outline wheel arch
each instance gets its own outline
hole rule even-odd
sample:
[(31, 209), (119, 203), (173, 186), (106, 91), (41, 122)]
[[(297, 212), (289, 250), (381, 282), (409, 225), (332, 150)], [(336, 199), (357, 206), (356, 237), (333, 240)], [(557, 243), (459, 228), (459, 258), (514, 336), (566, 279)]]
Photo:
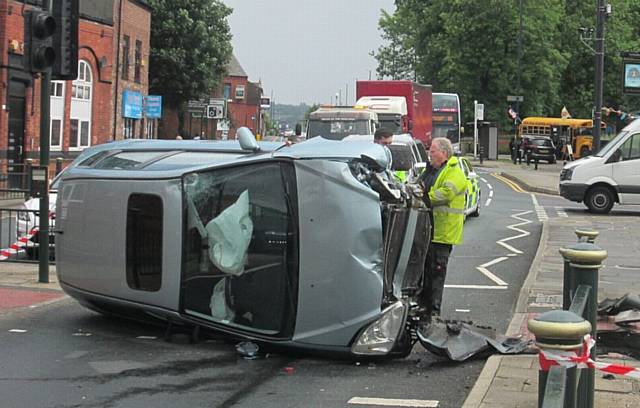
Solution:
[(605, 182), (596, 182), (588, 187), (585, 192), (583, 199), (583, 202), (586, 202), (587, 198), (593, 189), (599, 187), (603, 187), (608, 189), (612, 194), (615, 203), (620, 203), (618, 193), (616, 188), (610, 184)]

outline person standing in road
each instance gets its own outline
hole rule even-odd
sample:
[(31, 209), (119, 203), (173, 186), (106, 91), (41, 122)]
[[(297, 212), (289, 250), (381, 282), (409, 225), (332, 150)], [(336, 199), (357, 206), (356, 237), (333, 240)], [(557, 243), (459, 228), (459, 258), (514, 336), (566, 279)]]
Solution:
[(433, 220), (433, 236), (427, 254), (423, 279), (423, 288), (418, 300), (424, 322), (428, 322), (431, 315), (439, 315), (440, 312), (448, 261), (453, 245), (459, 244), (462, 240), (464, 217), (465, 194), (467, 189), (467, 180), (459, 165), (457, 157), (453, 156), (453, 148), (450, 141), (446, 138), (434, 138), (429, 149), (431, 169), (424, 172), (420, 179), (425, 193), (423, 198), (428, 207), (432, 208)]

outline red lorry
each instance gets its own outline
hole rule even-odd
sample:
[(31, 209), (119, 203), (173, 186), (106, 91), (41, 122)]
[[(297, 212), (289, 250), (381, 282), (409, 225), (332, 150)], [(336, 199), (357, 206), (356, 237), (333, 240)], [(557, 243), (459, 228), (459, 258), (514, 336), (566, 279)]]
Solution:
[[(423, 85), (407, 80), (381, 80), (367, 81), (356, 81), (356, 99), (366, 105), (370, 109), (377, 112), (381, 125), (386, 127), (385, 120), (387, 115), (394, 115), (396, 123), (400, 124), (400, 133), (409, 133), (422, 142), (429, 149), (432, 136), (432, 89), (430, 85)], [(394, 112), (389, 108), (393, 103), (384, 109), (382, 103), (378, 110), (375, 103), (376, 97), (404, 97), (406, 104), (406, 112)], [(383, 112), (386, 108), (387, 112)]]

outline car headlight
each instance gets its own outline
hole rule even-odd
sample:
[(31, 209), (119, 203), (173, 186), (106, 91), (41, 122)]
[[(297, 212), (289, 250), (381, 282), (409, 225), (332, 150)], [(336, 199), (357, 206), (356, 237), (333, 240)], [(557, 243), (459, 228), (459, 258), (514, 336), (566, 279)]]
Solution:
[(560, 181), (571, 180), (574, 168), (572, 167), (573, 168), (563, 169), (562, 170), (560, 174)]
[(366, 355), (386, 355), (391, 351), (405, 323), (407, 308), (403, 302), (398, 301), (385, 309), (379, 318), (373, 322), (362, 332), (354, 343), (351, 349), (353, 354)]

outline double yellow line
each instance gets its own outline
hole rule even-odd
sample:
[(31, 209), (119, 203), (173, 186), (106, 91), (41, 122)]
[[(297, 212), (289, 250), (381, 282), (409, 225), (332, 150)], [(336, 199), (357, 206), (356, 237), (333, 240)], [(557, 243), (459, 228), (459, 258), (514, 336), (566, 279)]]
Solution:
[(511, 188), (513, 190), (520, 193), (528, 193), (528, 192), (524, 190), (521, 186), (511, 180), (506, 178), (498, 173), (491, 173), (492, 176), (501, 181)]

